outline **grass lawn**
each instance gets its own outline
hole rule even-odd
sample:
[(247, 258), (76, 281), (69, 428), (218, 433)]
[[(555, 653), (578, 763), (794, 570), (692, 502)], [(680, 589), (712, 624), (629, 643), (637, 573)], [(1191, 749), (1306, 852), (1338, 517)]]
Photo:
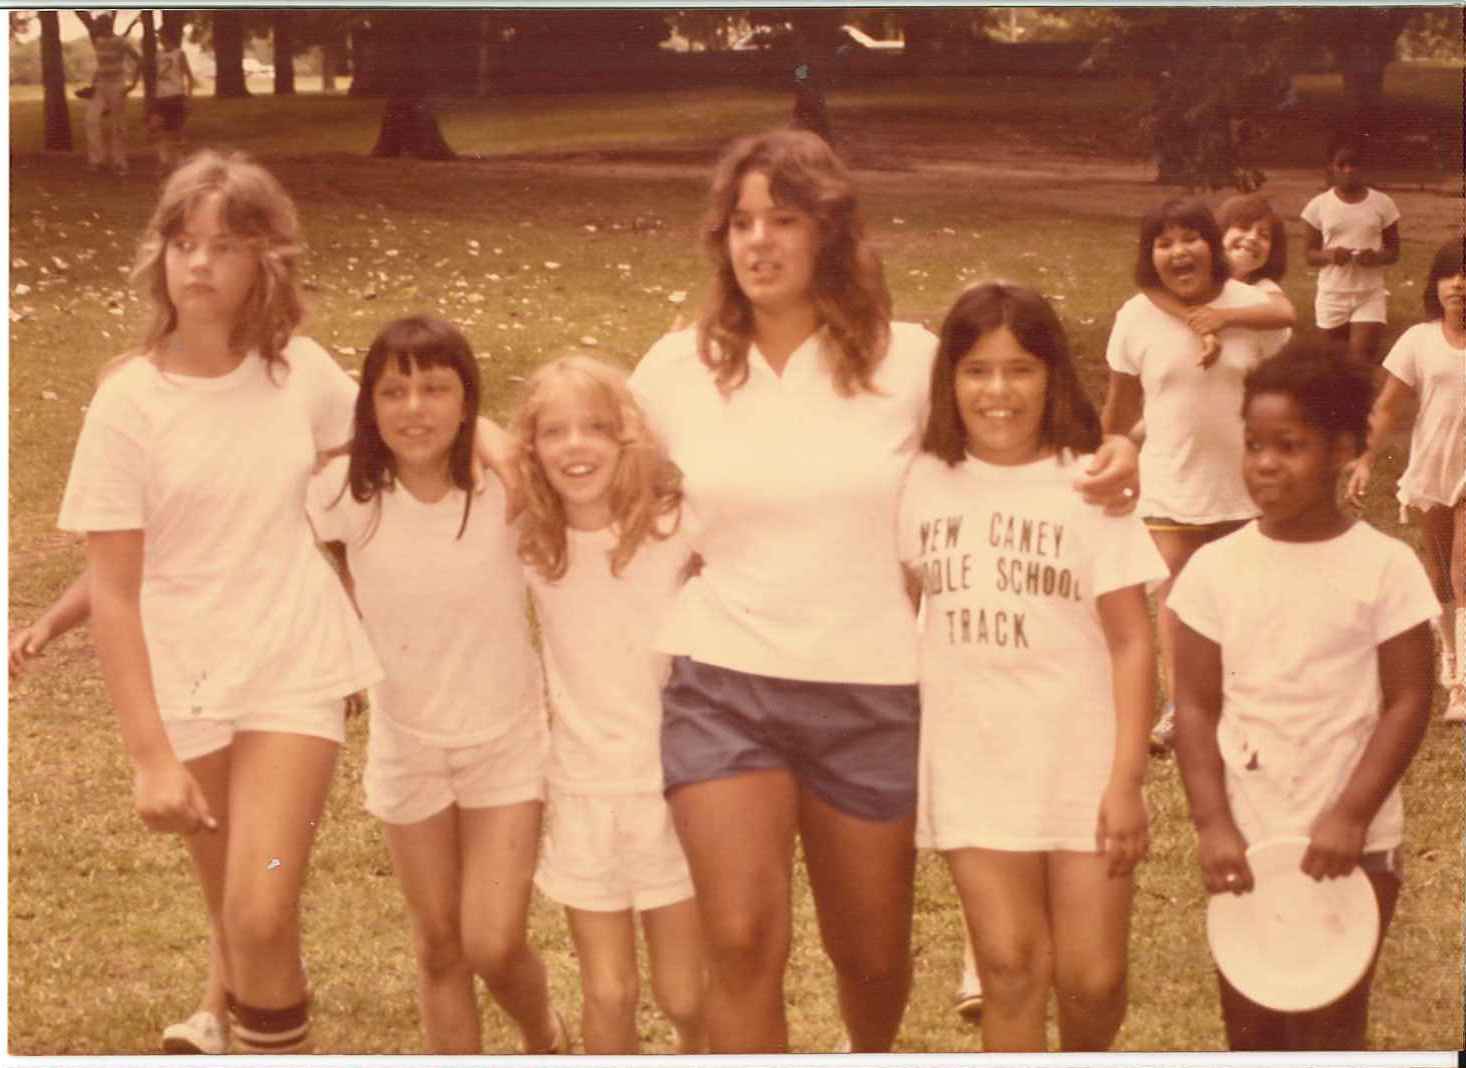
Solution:
[[(785, 95), (721, 90), (452, 102), (441, 113), (449, 143), (480, 158), (445, 164), (368, 160), (381, 102), (307, 94), (290, 100), (197, 101), (188, 128), (196, 143), (238, 144), (267, 161), (296, 197), (307, 231), (308, 332), (354, 370), (379, 324), (407, 311), (430, 310), (463, 326), (482, 362), (489, 414), (504, 417), (528, 368), (571, 344), (589, 344), (629, 367), (678, 315), (696, 309), (707, 270), (695, 238), (710, 161), (726, 138), (784, 121)], [(949, 301), (969, 282), (996, 274), (1041, 288), (1060, 308), (1094, 398), (1102, 397), (1104, 346), (1113, 313), (1130, 294), (1138, 215), (1166, 194), (1132, 142), (1137, 86), (1127, 82), (956, 79), (890, 83), (836, 93), (832, 103), (899, 314), (935, 327)], [(177, 842), (147, 833), (130, 810), (130, 776), (85, 630), (63, 638), (11, 692), (9, 792), (9, 1053), (20, 1055), (151, 1053), (161, 1026), (191, 1009), (204, 972), (202, 905)], [(136, 130), (131, 179), (89, 176), (80, 154), (39, 154), (39, 101), (20, 98), (11, 103), (10, 612), (13, 623), (31, 621), (82, 564), (81, 541), (53, 527), (72, 449), (100, 365), (128, 345), (142, 318), (124, 274), (156, 191)], [(365, 725), (353, 722), (316, 847), (304, 916), (321, 1052), (409, 1052), (420, 1049), (408, 924), (377, 825), (360, 807)], [(1461, 1044), (1462, 752), (1460, 728), (1435, 722), (1406, 781), (1406, 886), (1377, 978), (1370, 1044), (1379, 1049), (1455, 1049)], [(1173, 761), (1152, 762), (1153, 853), (1138, 877), (1131, 957), (1131, 1003), (1119, 1050), (1220, 1050), (1224, 1044), (1206, 946), (1192, 835)], [(958, 912), (943, 862), (924, 855), (918, 873), (914, 948), (917, 981), (897, 1050), (911, 1052), (976, 1050), (979, 1036), (949, 1010), (962, 956)], [(1392, 269), (1389, 341), (1421, 316), (1419, 287), (1433, 249), (1461, 225), (1459, 181), (1404, 153), (1378, 179), (1402, 208), (1403, 262)], [(787, 994), (795, 1050), (832, 1051), (842, 1039), (829, 971), (802, 883)], [(1290, 221), (1320, 185), (1322, 130), (1288, 118), (1264, 135), (1269, 196)], [(1391, 72), (1415, 124), (1460, 139), (1460, 69)], [(541, 899), (532, 914), (533, 939), (546, 956), (556, 1001), (574, 1019), (578, 1005), (576, 965), (561, 914)], [(1399, 457), (1383, 463), (1365, 510), (1370, 522), (1404, 538), (1390, 497)], [(1294, 265), (1284, 283), (1304, 322), (1311, 319), (1314, 274), (1302, 264), (1300, 223), (1290, 222)], [(1337, 114), (1337, 78), (1299, 84), (1309, 115)], [(647, 1052), (670, 1051), (671, 1029), (645, 1005), (641, 1031)], [(485, 1048), (508, 1052), (516, 1041), (494, 1008), (486, 1009)], [(1455, 92), (1454, 133), (1438, 117)]]

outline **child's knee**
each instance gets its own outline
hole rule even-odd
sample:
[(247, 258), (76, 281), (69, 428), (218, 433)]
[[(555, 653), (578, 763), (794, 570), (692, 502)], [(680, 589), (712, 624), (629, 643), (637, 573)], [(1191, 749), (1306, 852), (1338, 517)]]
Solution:
[(288, 904), (264, 895), (236, 894), (225, 897), (222, 921), (224, 937), (230, 952), (251, 956), (259, 952), (277, 949), (298, 939), (298, 916), (293, 904)]
[(425, 923), (420, 921), (414, 924), (414, 948), (419, 970), (428, 978), (437, 978), (448, 974), (464, 966), (465, 956), (461, 935), (456, 924), (450, 921)]
[(1063, 967), (1055, 974), (1055, 988), (1057, 996), (1080, 1011), (1100, 1012), (1125, 1003), (1127, 992), (1126, 966), (1122, 962), (1090, 962), (1080, 965)]
[(653, 996), (659, 1009), (680, 1030), (696, 1025), (701, 1020), (703, 1013), (704, 986), (701, 975), (679, 975), (675, 980), (664, 977), (653, 976)]
[(521, 966), (529, 952), (524, 930), (512, 931), (483, 926), (465, 928), (462, 933), (463, 950), (474, 971), (491, 984), (509, 979), (517, 968)]
[(634, 1019), (639, 999), (638, 979), (634, 971), (604, 970), (594, 974), (582, 975), (582, 996), (588, 1011), (602, 1019)]
[(1053, 966), (1051, 957), (1046, 947), (1038, 941), (1015, 941), (1002, 946), (984, 946), (979, 961), (979, 969), (985, 999), (999, 1002), (1021, 1003), (1031, 998), (1045, 995), (1053, 980)]

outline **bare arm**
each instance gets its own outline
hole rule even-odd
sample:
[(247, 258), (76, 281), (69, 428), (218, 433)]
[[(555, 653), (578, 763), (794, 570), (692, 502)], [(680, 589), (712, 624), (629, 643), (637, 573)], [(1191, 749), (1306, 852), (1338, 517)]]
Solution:
[(1292, 304), (1284, 294), (1269, 294), (1265, 303), (1237, 307), (1219, 308), (1210, 306), (1194, 309), (1187, 317), (1188, 324), (1195, 330), (1200, 331), (1208, 327), (1213, 331), (1233, 327), (1257, 330), (1273, 330), (1291, 328), (1296, 324), (1296, 313)]
[(1312, 266), (1342, 265), (1350, 261), (1350, 250), (1341, 246), (1325, 249), (1323, 243), (1323, 236), (1320, 230), (1305, 222), (1306, 237), (1305, 260)]
[(42, 656), (46, 645), (52, 640), (86, 621), (90, 615), (90, 572), (84, 569), (35, 622), (11, 635), (9, 645), (9, 674), (12, 679), (18, 677), (29, 661)]
[(1379, 250), (1369, 249), (1359, 250), (1358, 261), (1363, 266), (1389, 266), (1398, 262), (1400, 251), (1400, 237), (1397, 223), (1387, 226), (1382, 232), (1382, 246)]
[(1301, 864), (1302, 871), (1316, 879), (1346, 876), (1356, 865), (1364, 847), (1367, 829), (1392, 789), (1399, 782), (1425, 735), (1429, 713), (1433, 649), (1428, 626), (1422, 623), (1378, 646), (1378, 660), (1382, 699), (1378, 723), (1337, 800), (1320, 814), (1311, 828), (1310, 844)]
[(1101, 426), (1105, 434), (1127, 435), (1140, 418), (1143, 410), (1143, 390), (1138, 376), (1111, 370), (1106, 394), (1101, 414)]
[(151, 830), (188, 833), (217, 826), (197, 782), (176, 757), (161, 722), (141, 620), (140, 599), (144, 537), (140, 530), (91, 532), (87, 537), (87, 555), (92, 576), (91, 599), (93, 636), (109, 696), (117, 712), (125, 749), (134, 768), (134, 802), (138, 813)]
[(1224, 766), (1216, 735), (1222, 707), (1222, 659), (1220, 646), (1178, 620), (1174, 654), (1176, 725), (1175, 752), (1194, 826), (1198, 833), (1198, 851), (1204, 886), (1208, 893), (1230, 891), (1238, 893), (1252, 889), (1253, 877), (1245, 856), (1247, 844), (1235, 822), (1225, 790)]
[(1109, 780), (1102, 797), (1097, 828), (1097, 848), (1107, 854), (1110, 876), (1128, 874), (1148, 852), (1148, 817), (1142, 792), (1148, 761), (1148, 730), (1154, 699), (1155, 656), (1151, 623), (1142, 586), (1136, 585), (1104, 593), (1095, 602), (1111, 658), (1116, 722), (1115, 752)]
[(194, 92), (196, 87), (196, 82), (187, 58), (187, 55), (180, 50), (179, 54), (185, 90), (185, 95), (191, 96)]
[(1412, 389), (1393, 374), (1386, 372), (1384, 386), (1374, 403), (1371, 411), (1366, 445), (1349, 476), (1346, 492), (1351, 499), (1361, 499), (1367, 488), (1380, 448), (1397, 427), (1407, 422), (1415, 406), (1416, 395)]

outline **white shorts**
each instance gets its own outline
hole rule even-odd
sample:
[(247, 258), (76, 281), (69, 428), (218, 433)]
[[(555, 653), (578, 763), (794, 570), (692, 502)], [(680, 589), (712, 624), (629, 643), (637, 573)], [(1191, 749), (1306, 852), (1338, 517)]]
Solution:
[(1387, 303), (1388, 291), (1382, 287), (1376, 290), (1340, 292), (1318, 290), (1316, 295), (1315, 308), (1316, 323), (1320, 329), (1329, 330), (1354, 322), (1373, 323), (1387, 323)]
[(164, 710), (163, 725), (176, 757), (183, 763), (229, 747), (236, 733), (247, 731), (285, 733), (324, 738), (342, 745), (345, 740), (345, 698), (336, 699), (305, 706), (251, 710), (230, 718), (206, 718), (175, 710)]
[(588, 911), (648, 911), (692, 898), (694, 891), (687, 862), (673, 826), (670, 811), (660, 792), (588, 796), (551, 790), (546, 812), (546, 830), (534, 882), (541, 892), (561, 905)]
[(427, 819), (453, 804), (463, 808), (486, 808), (544, 799), (544, 771), (548, 748), (548, 728), (539, 707), (523, 715), (508, 731), (489, 742), (449, 748), (425, 742), (393, 725), (385, 716), (372, 714), (364, 778), (366, 810), (386, 823), (407, 825)]

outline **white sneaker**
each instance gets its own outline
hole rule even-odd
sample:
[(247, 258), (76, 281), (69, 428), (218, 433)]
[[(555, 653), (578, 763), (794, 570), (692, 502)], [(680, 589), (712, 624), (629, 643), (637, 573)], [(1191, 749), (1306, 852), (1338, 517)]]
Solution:
[(184, 1021), (172, 1024), (165, 1028), (162, 1037), (163, 1052), (168, 1054), (219, 1055), (227, 1053), (229, 1042), (229, 1030), (227, 1025), (211, 1012), (199, 1010)]
[(1461, 722), (1466, 721), (1466, 682), (1457, 681), (1452, 687), (1449, 693), (1447, 705), (1442, 715), (1442, 719), (1447, 722)]

